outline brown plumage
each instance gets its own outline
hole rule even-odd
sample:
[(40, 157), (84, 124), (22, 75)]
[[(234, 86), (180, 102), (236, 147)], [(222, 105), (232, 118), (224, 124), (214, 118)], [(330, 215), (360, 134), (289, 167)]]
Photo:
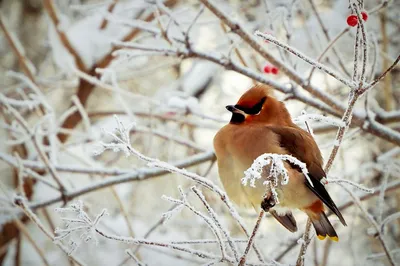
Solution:
[[(258, 210), (262, 208), (268, 211), (284, 226), (289, 230), (293, 232), (297, 230), (296, 222), (289, 209), (299, 209), (303, 211), (310, 217), (319, 238), (324, 239), (327, 235), (333, 240), (338, 240), (337, 234), (324, 213), (324, 204), (338, 216), (344, 226), (346, 222), (320, 180), (326, 175), (322, 167), (323, 161), (319, 148), (310, 134), (293, 123), (289, 114), (283, 103), (268, 94), (268, 89), (264, 86), (258, 85), (245, 92), (239, 100), (236, 105), (226, 107), (232, 114), (231, 122), (219, 130), (214, 139), (214, 145), (217, 158), (220, 178), (229, 197), (237, 204), (244, 207), (252, 207)], [(244, 176), (244, 171), (248, 169), (256, 158), (265, 153), (290, 154), (306, 164), (313, 186), (311, 186), (297, 166), (284, 162), (289, 175), (289, 184), (277, 187), (279, 202), (278, 206), (270, 206), (269, 198), (266, 194), (266, 188), (262, 183), (262, 179), (255, 187), (243, 186), (240, 179)]]

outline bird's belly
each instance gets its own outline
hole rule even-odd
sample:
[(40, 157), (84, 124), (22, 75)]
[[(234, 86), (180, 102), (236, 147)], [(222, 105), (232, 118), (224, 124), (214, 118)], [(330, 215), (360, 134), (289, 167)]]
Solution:
[(305, 179), (304, 175), (297, 171), (291, 168), (287, 167), (289, 174), (289, 180), (288, 184), (284, 185), (279, 185), (276, 190), (278, 195), (279, 203), (281, 207), (302, 209), (307, 207), (313, 204), (318, 198), (305, 184)]
[[(225, 171), (220, 173), (221, 181), (228, 196), (235, 204), (242, 208), (253, 208), (257, 211), (259, 211), (261, 207), (261, 203), (265, 196), (270, 196), (270, 190), (262, 183), (267, 179), (258, 179), (255, 183), (255, 187), (253, 187), (248, 184), (246, 186), (242, 184), (242, 179), (244, 176), (244, 172), (251, 166), (237, 161), (228, 160), (229, 164), (218, 168), (221, 169), (225, 169)], [(295, 208), (302, 209), (309, 206), (318, 199), (316, 195), (309, 190), (304, 183), (304, 176), (299, 172), (286, 165), (289, 176), (289, 182), (285, 186), (278, 182), (278, 187), (275, 188), (278, 195), (279, 204), (275, 207), (288, 208), (292, 209)]]
[(235, 204), (242, 208), (253, 208), (259, 210), (264, 196), (266, 192), (266, 187), (262, 184), (263, 180), (259, 180), (255, 183), (256, 187), (251, 187), (248, 183), (246, 186), (242, 184), (242, 178), (244, 177), (244, 173), (251, 165), (247, 165), (240, 162), (235, 162), (228, 160), (233, 163), (218, 168), (227, 170), (220, 172), (221, 181), (228, 196)]

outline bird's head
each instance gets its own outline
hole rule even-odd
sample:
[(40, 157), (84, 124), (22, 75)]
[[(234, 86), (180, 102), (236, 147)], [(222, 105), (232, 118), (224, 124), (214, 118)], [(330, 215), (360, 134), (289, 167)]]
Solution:
[(235, 105), (229, 105), (225, 108), (232, 113), (232, 117), (230, 121), (231, 124), (254, 123), (261, 123), (286, 125), (290, 126), (292, 123), (289, 113), (283, 103), (270, 95), (269, 88), (264, 85), (256, 85), (243, 94)]

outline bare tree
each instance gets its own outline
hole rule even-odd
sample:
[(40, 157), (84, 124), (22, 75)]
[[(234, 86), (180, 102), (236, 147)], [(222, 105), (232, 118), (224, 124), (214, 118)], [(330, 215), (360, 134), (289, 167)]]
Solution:
[[(397, 1), (316, 1), (312, 0), (258, 1), (175, 0), (99, 1), (4, 1), (0, 2), (1, 53), (2, 57), (0, 108), (2, 116), (0, 162), (4, 173), (0, 183), (0, 262), (5, 265), (57, 264), (82, 265), (212, 265), (336, 265), (339, 257), (341, 265), (398, 265), (400, 259), (399, 234), (400, 140), (399, 79), (398, 62), (400, 58), (398, 11), (400, 7)], [(296, 123), (313, 134), (325, 157), (326, 186), (332, 193), (350, 226), (337, 229), (341, 239), (338, 243), (316, 241), (310, 221), (302, 220), (300, 233), (291, 234), (272, 221), (268, 213), (239, 209), (230, 201), (219, 182), (211, 139), (219, 128), (229, 121), (224, 106), (235, 101), (245, 90), (258, 83), (270, 86), (278, 98), (286, 103)], [(260, 165), (271, 164), (277, 176), (285, 176), (284, 160), (294, 162), (307, 174), (307, 168), (294, 157), (266, 153), (257, 159)], [(243, 175), (243, 183), (253, 183), (261, 169), (251, 169)], [(19, 24), (27, 10), (32, 10), (30, 24)]]

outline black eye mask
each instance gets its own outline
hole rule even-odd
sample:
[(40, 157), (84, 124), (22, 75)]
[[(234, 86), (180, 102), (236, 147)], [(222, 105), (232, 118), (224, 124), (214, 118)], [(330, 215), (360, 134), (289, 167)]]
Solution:
[(241, 110), (247, 114), (251, 115), (255, 115), (259, 113), (261, 110), (264, 103), (267, 98), (268, 97), (263, 97), (258, 103), (251, 107), (250, 108), (241, 106), (239, 105), (235, 105), (234, 107), (240, 110)]

